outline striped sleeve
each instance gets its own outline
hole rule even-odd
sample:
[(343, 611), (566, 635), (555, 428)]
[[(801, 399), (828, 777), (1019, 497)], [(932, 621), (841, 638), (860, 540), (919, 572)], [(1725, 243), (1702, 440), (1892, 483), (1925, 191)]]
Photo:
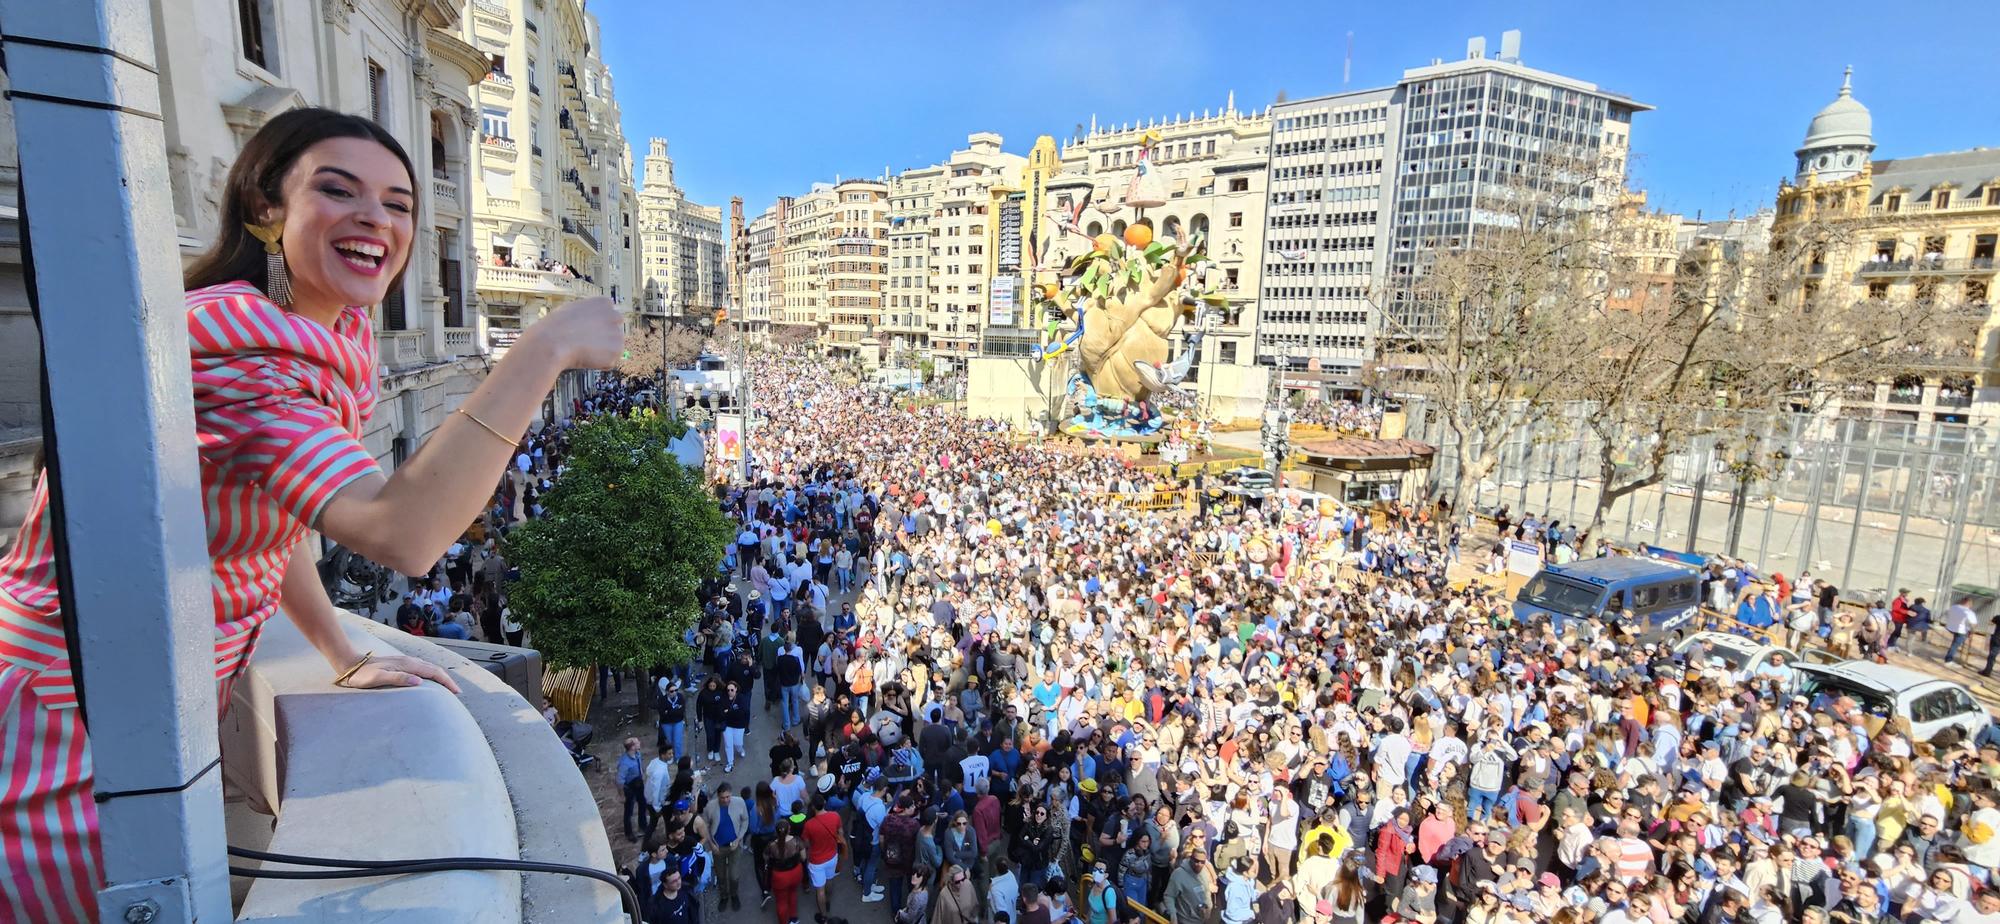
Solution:
[(309, 400), (295, 399), (264, 408), (266, 416), (242, 445), (239, 461), (248, 464), (275, 503), (303, 524), (316, 529), (320, 513), (336, 493), (363, 476), (380, 471), (378, 465), (363, 445), (340, 424), (335, 410)]

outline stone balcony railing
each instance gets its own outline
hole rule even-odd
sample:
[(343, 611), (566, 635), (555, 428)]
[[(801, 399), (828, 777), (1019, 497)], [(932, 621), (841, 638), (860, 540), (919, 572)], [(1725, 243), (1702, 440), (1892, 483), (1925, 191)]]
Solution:
[(391, 369), (405, 369), (425, 364), (426, 360), (424, 354), (421, 331), (407, 330), (383, 331), (378, 336), (380, 359), (383, 365)]
[[(362, 650), (413, 656), (445, 667), (463, 691), (456, 696), (433, 684), (394, 690), (350, 690), (332, 686), (330, 667), (286, 618), (275, 618), (264, 631), (246, 676), (237, 683), (222, 729), (228, 824), (232, 843), (276, 853), (359, 860), (471, 857), (527, 860), (612, 871), (614, 859), (593, 798), (569, 755), (535, 707), (506, 683), (459, 655), (352, 614), (341, 614), (341, 628)], [(588, 878), (540, 873), (454, 871), (360, 879), (316, 880), (239, 879), (238, 921), (270, 922), (366, 919), (377, 924), (614, 922), (625, 920), (617, 890)]]
[(448, 209), (455, 214), (460, 211), (459, 184), (449, 179), (434, 176), (431, 181), (433, 201), (438, 207)]
[(443, 341), (445, 350), (448, 355), (455, 358), (473, 355), (476, 351), (474, 343), (474, 330), (470, 328), (448, 328), (443, 328)]
[(600, 294), (601, 290), (597, 285), (562, 274), (528, 269), (482, 265), (478, 269), (478, 288), (562, 297), (578, 297)]

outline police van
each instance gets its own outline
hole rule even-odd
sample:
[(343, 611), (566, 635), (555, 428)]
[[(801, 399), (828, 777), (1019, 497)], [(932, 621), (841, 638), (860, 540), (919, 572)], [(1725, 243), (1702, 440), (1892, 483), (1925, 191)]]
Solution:
[(1628, 557), (1607, 557), (1546, 566), (1524, 585), (1513, 604), (1515, 618), (1527, 622), (1546, 617), (1559, 632), (1569, 619), (1587, 619), (1596, 615), (1613, 620), (1627, 610), (1632, 614), (1634, 631), (1643, 638), (1654, 639), (1690, 628), (1699, 611), (1699, 573), (1688, 566), (1652, 559)]

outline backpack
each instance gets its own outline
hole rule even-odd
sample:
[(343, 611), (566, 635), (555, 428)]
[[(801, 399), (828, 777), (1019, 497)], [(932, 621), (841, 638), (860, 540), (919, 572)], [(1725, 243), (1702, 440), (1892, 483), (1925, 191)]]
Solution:
[(692, 894), (701, 896), (713, 881), (712, 864), (705, 848), (697, 844), (692, 853), (680, 859), (679, 865), (683, 880), (687, 883)]
[(914, 747), (902, 747), (892, 753), (883, 774), (893, 783), (913, 781), (923, 773), (922, 759)]
[[(847, 836), (850, 841), (865, 844), (872, 839), (872, 830), (869, 826), (866, 817), (866, 813), (857, 803), (848, 820)], [(858, 795), (856, 801), (858, 803)]]
[(918, 826), (916, 819), (912, 816), (891, 813), (880, 825), (881, 863), (884, 869), (894, 872), (907, 872), (913, 868), (915, 843)]

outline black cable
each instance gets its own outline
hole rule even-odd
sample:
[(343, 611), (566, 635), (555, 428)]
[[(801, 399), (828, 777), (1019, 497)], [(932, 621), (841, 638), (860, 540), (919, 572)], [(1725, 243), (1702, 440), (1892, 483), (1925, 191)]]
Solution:
[(230, 866), (229, 871), (232, 876), (288, 880), (323, 880), (374, 877), (457, 870), (538, 872), (582, 876), (611, 884), (620, 891), (621, 906), (628, 910), (632, 924), (643, 924), (640, 898), (630, 883), (614, 874), (587, 867), (529, 861), (492, 858), (431, 858), (407, 860), (352, 860), (288, 855), (230, 846), (227, 851), (234, 857), (288, 865), (330, 867), (318, 870), (269, 870)]

